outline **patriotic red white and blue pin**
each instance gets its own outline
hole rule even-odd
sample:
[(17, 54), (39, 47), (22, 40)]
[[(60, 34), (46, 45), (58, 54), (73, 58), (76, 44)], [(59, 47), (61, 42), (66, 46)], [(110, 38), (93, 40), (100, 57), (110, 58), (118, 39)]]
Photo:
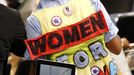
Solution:
[(63, 11), (64, 15), (69, 16), (71, 16), (73, 12), (72, 13), (72, 8), (67, 6), (63, 9)]
[(55, 16), (53, 17), (52, 17), (51, 21), (54, 26), (57, 26), (61, 25), (62, 21), (62, 20), (59, 16)]

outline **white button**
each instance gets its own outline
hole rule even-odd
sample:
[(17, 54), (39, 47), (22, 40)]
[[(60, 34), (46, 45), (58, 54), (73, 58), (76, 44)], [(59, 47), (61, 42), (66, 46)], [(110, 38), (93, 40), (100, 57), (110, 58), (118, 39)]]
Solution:
[(65, 7), (63, 11), (64, 13), (64, 15), (69, 16), (73, 15), (72, 14), (72, 9), (69, 7)]
[(54, 16), (51, 21), (53, 22), (51, 23), (55, 26), (57, 26), (61, 25), (62, 21), (62, 19), (58, 16)]

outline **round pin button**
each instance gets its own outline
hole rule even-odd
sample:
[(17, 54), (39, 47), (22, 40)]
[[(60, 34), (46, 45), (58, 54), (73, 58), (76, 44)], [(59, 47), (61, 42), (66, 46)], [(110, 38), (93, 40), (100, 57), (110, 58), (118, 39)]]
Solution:
[(51, 23), (55, 26), (57, 26), (61, 25), (62, 21), (62, 20), (59, 16), (55, 16), (53, 17), (52, 17), (51, 21), (53, 22)]
[(72, 14), (72, 9), (71, 8), (67, 6), (68, 7), (66, 7), (63, 9), (64, 15), (69, 16), (73, 15)]
[(91, 68), (91, 71), (92, 75), (98, 75), (100, 71), (101, 70), (97, 67), (95, 66)]

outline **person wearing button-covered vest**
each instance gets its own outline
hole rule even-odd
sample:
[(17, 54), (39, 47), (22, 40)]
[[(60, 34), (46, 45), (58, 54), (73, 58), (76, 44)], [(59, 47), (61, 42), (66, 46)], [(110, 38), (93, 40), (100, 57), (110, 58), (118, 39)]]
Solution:
[(96, 11), (92, 5), (91, 1), (89, 0), (72, 0), (67, 3), (63, 5), (51, 8), (47, 8), (41, 9), (32, 14), (33, 15), (38, 18), (41, 28), (42, 32), (42, 36), (36, 37), (38, 38), (28, 39), (25, 41), (29, 51), (30, 56), (32, 60), (36, 60), (35, 59), (45, 55), (45, 59), (54, 61), (55, 62), (62, 62), (66, 63), (75, 64), (76, 68), (76, 75), (121, 75), (120, 71), (119, 71), (117, 66), (112, 60), (109, 54), (109, 50), (115, 54), (119, 54), (122, 47), (121, 44), (120, 40), (118, 36), (116, 36), (109, 42), (105, 44), (105, 40), (104, 33), (108, 32), (109, 31), (103, 12), (100, 10)]

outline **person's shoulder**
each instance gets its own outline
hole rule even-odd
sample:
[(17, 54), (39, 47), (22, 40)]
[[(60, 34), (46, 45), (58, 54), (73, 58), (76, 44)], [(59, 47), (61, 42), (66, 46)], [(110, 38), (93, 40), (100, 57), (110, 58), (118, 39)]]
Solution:
[(10, 8), (9, 9), (11, 12), (11, 14), (18, 15), (20, 16), (19, 10), (18, 12), (16, 9)]
[(18, 15), (20, 13), (15, 9), (13, 9), (6, 6), (2, 4), (0, 4), (0, 9), (3, 13), (9, 15), (7, 14), (12, 15)]
[(8, 9), (5, 5), (1, 4), (0, 5), (0, 10), (3, 11), (7, 11)]
[(6, 7), (6, 6), (0, 3), (0, 8), (2, 8)]

